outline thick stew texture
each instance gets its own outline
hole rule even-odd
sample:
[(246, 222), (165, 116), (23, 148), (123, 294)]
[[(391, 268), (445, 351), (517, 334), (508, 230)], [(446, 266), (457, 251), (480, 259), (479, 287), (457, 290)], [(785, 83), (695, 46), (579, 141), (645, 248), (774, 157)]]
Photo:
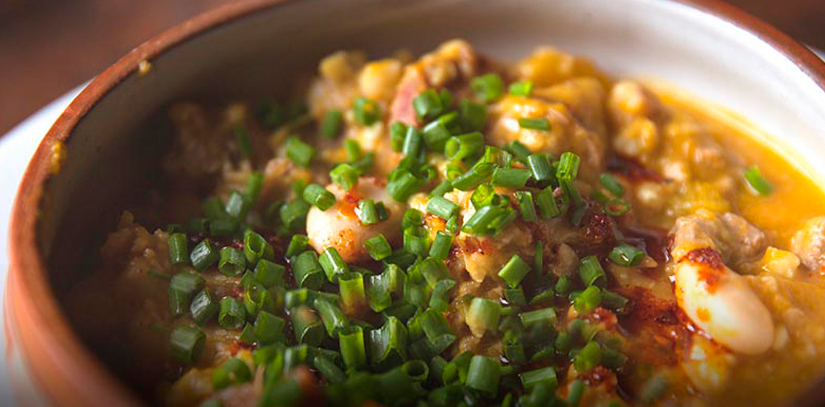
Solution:
[(297, 81), (295, 93), (270, 102), (177, 102), (164, 113), (173, 130), (162, 163), (164, 179), (124, 214), (99, 252), (101, 267), (65, 295), (66, 308), (79, 333), (104, 361), (150, 403), (167, 406), (565, 406), (687, 405), (764, 406), (788, 403), (821, 376), (825, 358), (825, 194), (782, 156), (760, 145), (745, 128), (714, 108), (652, 83), (611, 78), (586, 59), (544, 46), (514, 65), (481, 56), (468, 43), (454, 39), (415, 60), (407, 51), (371, 62), (359, 51), (339, 51), (321, 60), (311, 80)]

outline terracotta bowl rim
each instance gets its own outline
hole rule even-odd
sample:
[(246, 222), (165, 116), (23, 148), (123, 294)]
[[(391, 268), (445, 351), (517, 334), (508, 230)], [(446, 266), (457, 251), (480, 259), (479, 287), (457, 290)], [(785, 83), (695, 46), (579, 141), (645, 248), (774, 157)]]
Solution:
[[(151, 38), (121, 58), (97, 77), (75, 98), (50, 129), (38, 147), (25, 172), (14, 202), (9, 232), (9, 247), (10, 265), (5, 312), (8, 325), (14, 330), (28, 323), (38, 335), (37, 343), (20, 343), (24, 360), (34, 352), (44, 352), (51, 356), (60, 373), (84, 372), (69, 380), (83, 385), (74, 387), (78, 400), (95, 400), (95, 405), (123, 406), (141, 406), (142, 404), (126, 386), (114, 377), (74, 333), (50, 287), (45, 266), (38, 253), (36, 242), (38, 210), (45, 182), (50, 176), (50, 163), (53, 145), (66, 141), (77, 124), (103, 97), (137, 69), (141, 61), (150, 60), (199, 35), (259, 11), (276, 7), (297, 0), (247, 0), (223, 5), (198, 15)], [(669, 0), (670, 2), (689, 6), (721, 19), (743, 29), (769, 44), (796, 65), (825, 92), (825, 63), (810, 50), (774, 27), (754, 16), (718, 0)], [(35, 385), (54, 382), (33, 365), (30, 372)], [(56, 393), (66, 394), (48, 386), (40, 386), (51, 401), (60, 404)]]

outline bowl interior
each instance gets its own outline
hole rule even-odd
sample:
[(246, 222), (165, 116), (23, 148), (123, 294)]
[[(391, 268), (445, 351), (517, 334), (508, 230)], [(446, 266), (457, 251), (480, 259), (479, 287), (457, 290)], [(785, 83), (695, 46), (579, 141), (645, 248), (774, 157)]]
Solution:
[(465, 38), (486, 54), (508, 60), (520, 58), (538, 45), (548, 45), (592, 57), (601, 68), (615, 76), (653, 78), (670, 82), (743, 116), (775, 137), (767, 141), (782, 147), (817, 181), (825, 174), (825, 160), (818, 160), (817, 151), (825, 151), (825, 93), (806, 73), (766, 41), (728, 21), (682, 3), (653, 0), (589, 0), (569, 1), (497, 0), (351, 0), (307, 0), (289, 2), (216, 26), (151, 58), (152, 70), (144, 78), (133, 74), (111, 90), (79, 121), (67, 143), (68, 158), (60, 172), (47, 181), (37, 244), (47, 262), (52, 285), (58, 296), (89, 271), (105, 235), (115, 227), (123, 204), (140, 197), (146, 183), (152, 181), (162, 132), (150, 120), (168, 103), (183, 97), (208, 98), (259, 97), (282, 93), (295, 72), (313, 72), (318, 58), (337, 49), (364, 49), (374, 58), (404, 47), (420, 53), (449, 38)]

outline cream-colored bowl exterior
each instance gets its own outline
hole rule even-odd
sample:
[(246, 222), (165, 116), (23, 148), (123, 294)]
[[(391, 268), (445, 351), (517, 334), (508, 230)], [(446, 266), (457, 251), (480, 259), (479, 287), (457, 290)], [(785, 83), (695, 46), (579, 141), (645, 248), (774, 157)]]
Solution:
[[(45, 267), (55, 247), (65, 243), (78, 219), (94, 219), (90, 226), (99, 232), (112, 229), (116, 221), (94, 193), (103, 190), (115, 194), (122, 190), (133, 164), (123, 148), (144, 135), (135, 129), (165, 104), (183, 95), (249, 96), (271, 94), (288, 85), (294, 72), (312, 70), (317, 58), (340, 48), (361, 48), (376, 57), (402, 47), (421, 53), (448, 38), (461, 37), (478, 46), (481, 51), (505, 59), (519, 58), (538, 45), (548, 44), (593, 58), (605, 70), (617, 76), (646, 78), (667, 81), (750, 119), (754, 124), (776, 137), (767, 140), (795, 159), (818, 182), (825, 173), (825, 90), (825, 66), (805, 49), (756, 19), (711, 0), (681, 1), (645, 0), (299, 0), (293, 1), (257, 0), (232, 4), (196, 18), (157, 37), (133, 51), (92, 82), (59, 119), (29, 165), (15, 205), (10, 236), (11, 271), (8, 284), (5, 324), (17, 399), (25, 406), (135, 406), (141, 404), (77, 339), (60, 310), (51, 287), (55, 281), (67, 280), (58, 266)], [(66, 159), (58, 172), (52, 173), (55, 146), (65, 142)], [(136, 72), (139, 61), (150, 60), (152, 70), (141, 78)]]

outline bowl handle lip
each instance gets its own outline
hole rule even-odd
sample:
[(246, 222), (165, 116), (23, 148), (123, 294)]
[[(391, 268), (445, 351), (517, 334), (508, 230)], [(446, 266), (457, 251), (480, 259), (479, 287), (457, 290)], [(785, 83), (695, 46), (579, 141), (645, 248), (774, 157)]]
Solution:
[[(24, 317), (35, 326), (50, 330), (51, 335), (40, 335), (41, 345), (54, 349), (60, 354), (75, 355), (63, 367), (63, 373), (84, 372), (86, 376), (96, 378), (96, 386), (76, 388), (77, 392), (97, 397), (105, 393), (109, 396), (98, 400), (119, 400), (118, 404), (109, 405), (137, 406), (141, 405), (130, 391), (111, 377), (105, 367), (79, 341), (59, 307), (47, 279), (45, 267), (36, 244), (37, 220), (44, 184), (51, 174), (49, 164), (54, 146), (67, 140), (75, 126), (103, 97), (131, 74), (136, 72), (141, 61), (149, 60), (169, 51), (182, 42), (260, 11), (292, 3), (298, 0), (246, 0), (226, 4), (198, 15), (148, 40), (125, 55), (92, 81), (72, 102), (50, 129), (39, 145), (24, 174), (14, 202), (9, 232), (9, 246), (10, 264), (8, 294), (11, 301), (25, 302), (27, 310), (24, 314), (18, 307), (12, 307), (15, 317), (14, 324), (21, 324), (20, 317)], [(686, 5), (729, 22), (766, 42), (795, 64), (825, 92), (825, 63), (811, 51), (774, 27), (746, 12), (717, 0), (669, 0), (674, 3)], [(809, 400), (823, 398), (811, 392)], [(57, 372), (39, 372), (40, 376)]]

